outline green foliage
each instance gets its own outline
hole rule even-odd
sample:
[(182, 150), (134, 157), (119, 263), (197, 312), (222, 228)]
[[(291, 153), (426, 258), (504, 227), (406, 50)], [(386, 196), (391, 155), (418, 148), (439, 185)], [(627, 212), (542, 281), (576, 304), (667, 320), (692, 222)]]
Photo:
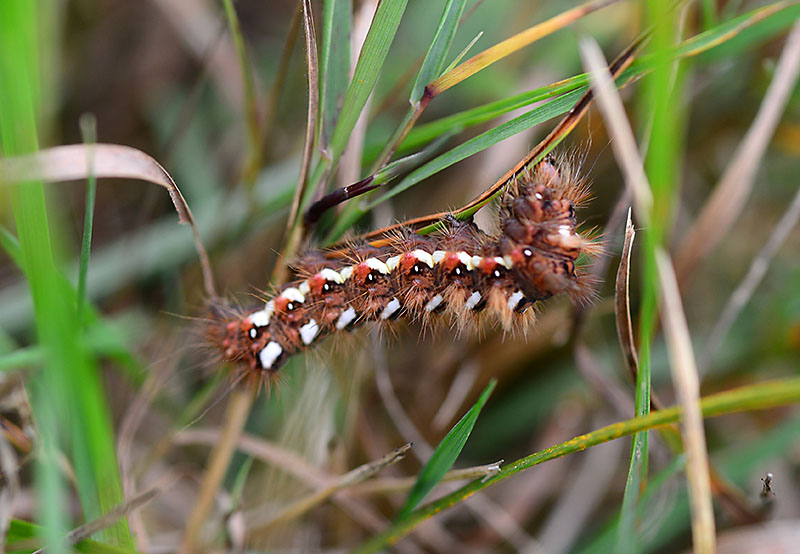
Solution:
[(438, 483), (455, 462), (465, 445), (482, 409), (496, 385), (496, 381), (492, 381), (484, 390), (478, 400), (454, 426), (441, 441), (420, 473), (414, 486), (411, 490), (405, 504), (396, 517), (399, 522), (407, 517), (411, 512)]

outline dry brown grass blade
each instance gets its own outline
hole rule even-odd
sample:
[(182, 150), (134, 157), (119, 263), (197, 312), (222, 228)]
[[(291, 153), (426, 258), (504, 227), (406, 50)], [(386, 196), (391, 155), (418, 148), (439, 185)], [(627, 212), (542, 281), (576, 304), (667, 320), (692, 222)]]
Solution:
[[(437, 222), (451, 213), (457, 214), (471, 214), (491, 201), (499, 191), (525, 167), (535, 160), (539, 159), (549, 152), (574, 129), (587, 112), (593, 100), (593, 93), (590, 89), (580, 99), (570, 111), (548, 135), (539, 143), (519, 162), (485, 191), (461, 208), (453, 212), (442, 212), (414, 219), (373, 231), (362, 236), (361, 239), (374, 240), (373, 244), (380, 247), (384, 242), (380, 238), (396, 231), (401, 228), (408, 228), (419, 229)], [(613, 77), (618, 77), (632, 62), (636, 53), (648, 36), (644, 35), (634, 40), (612, 63), (609, 69)]]
[[(337, 477), (326, 473), (311, 464), (298, 454), (260, 438), (243, 433), (237, 443), (237, 449), (241, 452), (270, 464), (274, 464), (312, 488), (320, 488), (328, 486)], [(371, 509), (369, 505), (348, 495), (336, 494), (332, 500), (360, 525), (371, 532), (378, 532), (386, 528), (388, 522)], [(185, 445), (201, 444), (213, 446), (219, 442), (221, 431), (216, 429), (185, 429), (174, 436), (174, 444)], [(404, 552), (420, 552), (411, 545), (400, 549)]]
[(206, 520), (241, 434), (257, 390), (253, 387), (235, 388), (231, 393), (226, 413), (223, 431), (210, 456), (208, 465), (202, 481), (198, 497), (188, 518), (180, 552), (187, 553), (199, 551), (200, 541), (199, 534)]
[(605, 123), (608, 127), (613, 151), (624, 173), (626, 185), (633, 199), (637, 217), (642, 224), (647, 225), (653, 199), (650, 187), (631, 127), (628, 122), (624, 107), (611, 75), (606, 68), (606, 62), (596, 40), (586, 36), (580, 43), (581, 55), (585, 67), (589, 73), (597, 102)]
[(625, 238), (620, 262), (616, 276), (615, 287), (615, 311), (617, 331), (621, 347), (634, 382), (638, 373), (638, 359), (631, 320), (629, 287), (630, 283), (630, 263), (632, 247), (635, 236), (635, 232), (631, 218), (631, 212), (629, 208), (625, 230)]
[(660, 247), (656, 252), (656, 263), (663, 299), (662, 320), (667, 344), (672, 376), (678, 399), (683, 408), (682, 421), (684, 444), (687, 455), (686, 470), (691, 514), (694, 551), (700, 554), (712, 554), (715, 550), (715, 527), (711, 491), (709, 465), (700, 401), (699, 379), (692, 349), (691, 338), (685, 317), (675, 272), (667, 254)]
[(728, 232), (743, 209), (754, 184), (759, 165), (794, 88), (800, 74), (800, 23), (796, 23), (788, 37), (771, 82), (753, 123), (733, 156), (730, 163), (696, 221), (683, 240), (676, 256), (676, 268), (679, 285), (684, 286), (696, 266), (718, 243)]
[(404, 458), (407, 451), (412, 447), (409, 442), (378, 460), (360, 466), (339, 477), (336, 481), (291, 504), (279, 513), (248, 532), (259, 534), (272, 527), (283, 524), (302, 515), (328, 499), (341, 490), (367, 480), (383, 469)]
[[(117, 506), (99, 518), (78, 527), (69, 532), (66, 537), (65, 542), (70, 545), (74, 545), (81, 541), (89, 538), (96, 533), (108, 527), (124, 516), (148, 503), (161, 493), (161, 489), (153, 488), (135, 496), (129, 500)], [(44, 547), (35, 551), (33, 554), (39, 554), (47, 551)]]
[(188, 223), (192, 229), (195, 245), (202, 268), (205, 291), (211, 297), (217, 296), (209, 258), (201, 240), (198, 228), (193, 215), (185, 199), (169, 173), (152, 157), (137, 149), (128, 146), (109, 144), (78, 144), (49, 148), (30, 155), (0, 159), (0, 184), (8, 185), (16, 182), (33, 181), (55, 182), (87, 179), (90, 174), (98, 178), (121, 178), (141, 180), (156, 184), (167, 190), (179, 217), (180, 223)]

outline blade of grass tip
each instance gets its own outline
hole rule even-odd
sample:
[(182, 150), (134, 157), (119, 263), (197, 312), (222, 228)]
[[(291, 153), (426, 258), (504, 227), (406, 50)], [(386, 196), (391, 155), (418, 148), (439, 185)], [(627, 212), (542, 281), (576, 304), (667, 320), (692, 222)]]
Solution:
[(706, 203), (696, 221), (682, 241), (676, 257), (676, 269), (680, 285), (685, 285), (694, 268), (728, 232), (742, 210), (753, 186), (760, 163), (783, 113), (800, 74), (800, 23), (796, 23), (787, 39), (772, 80), (751, 126), (732, 158), (710, 198)]
[(412, 445), (408, 443), (381, 458), (358, 467), (341, 476), (334, 482), (292, 503), (277, 514), (248, 532), (255, 535), (275, 526), (284, 524), (302, 515), (329, 498), (342, 489), (358, 484), (373, 476), (383, 469), (403, 459)]
[(287, 239), (284, 244), (279, 261), (273, 273), (273, 281), (282, 282), (288, 274), (288, 267), (285, 262), (293, 257), (302, 240), (303, 232), (303, 220), (298, 217), (300, 203), (305, 193), (309, 168), (315, 145), (315, 136), (319, 109), (318, 82), (318, 62), (317, 55), (316, 34), (310, 0), (302, 0), (303, 22), (306, 50), (306, 61), (308, 80), (308, 103), (306, 133), (305, 141), (299, 177), (286, 227)]
[(495, 62), (544, 37), (565, 27), (591, 13), (614, 3), (619, 0), (594, 0), (563, 12), (552, 18), (531, 27), (479, 53), (433, 81), (427, 86), (427, 93), (434, 97)]
[(96, 178), (121, 178), (142, 180), (164, 187), (169, 194), (181, 223), (187, 223), (191, 226), (195, 249), (199, 257), (203, 275), (205, 291), (211, 297), (217, 296), (209, 258), (201, 240), (200, 233), (192, 212), (178, 187), (166, 169), (152, 157), (137, 149), (126, 146), (111, 144), (92, 144), (91, 169), (88, 164), (87, 145), (81, 144), (54, 147), (33, 153), (0, 159), (0, 172), (3, 176), (0, 186), (19, 182), (34, 181), (57, 182), (86, 179), (90, 173), (90, 168)]
[(245, 97), (244, 98), (246, 118), (246, 125), (248, 132), (249, 155), (246, 164), (243, 178), (246, 184), (251, 185), (254, 181), (261, 164), (261, 135), (259, 131), (259, 111), (256, 98), (254, 77), (237, 13), (233, 4), (233, 0), (222, 0), (228, 26), (236, 51), (239, 62)]
[(351, 21), (353, 8), (351, 0), (325, 0), (323, 7), (323, 21), (320, 71), (321, 75), (320, 81), (321, 85), (320, 100), (321, 105), (317, 141), (317, 145), (327, 145), (338, 118), (347, 91), (351, 58), (350, 49)]
[(194, 552), (202, 551), (202, 539), (200, 533), (204, 526), (220, 485), (224, 477), (243, 430), (254, 399), (256, 391), (255, 387), (239, 387), (232, 391), (228, 403), (221, 436), (210, 455), (208, 465), (202, 479), (198, 496), (188, 517), (180, 552), (187, 554)]
[(96, 193), (96, 178), (94, 172), (94, 151), (93, 146), (97, 141), (96, 120), (92, 114), (84, 114), (80, 119), (81, 130), (86, 147), (88, 178), (85, 203), (84, 223), (77, 288), (77, 319), (79, 323), (83, 321), (82, 314), (85, 301), (86, 284), (91, 248), (91, 244)]
[(477, 401), (453, 427), (441, 441), (420, 473), (414, 486), (409, 493), (405, 504), (396, 517), (396, 521), (403, 521), (443, 477), (455, 462), (466, 443), (468, 438), (481, 411), (496, 385), (496, 380), (492, 380), (483, 391)]
[(638, 372), (638, 357), (634, 340), (630, 311), (630, 261), (635, 232), (631, 219), (631, 211), (629, 207), (625, 229), (625, 237), (620, 262), (616, 276), (615, 287), (615, 306), (616, 324), (619, 341), (634, 383)]
[(409, 99), (410, 109), (377, 158), (372, 170), (374, 172), (387, 163), (394, 153), (397, 147), (405, 138), (432, 98), (426, 86), (440, 75), (453, 40), (467, 0), (447, 0), (444, 7), (431, 43), (427, 51), (422, 64), (413, 84)]
[[(542, 463), (578, 452), (597, 445), (644, 431), (678, 423), (682, 417), (682, 406), (673, 406), (662, 410), (654, 411), (646, 415), (614, 423), (517, 460), (505, 466), (497, 473), (487, 478), (475, 480), (447, 495), (415, 510), (402, 520), (397, 520), (390, 528), (375, 536), (354, 550), (360, 554), (379, 551), (407, 534), (424, 521), (445, 510), (457, 505), (477, 492)], [(700, 401), (703, 417), (712, 417), (741, 412), (776, 408), (800, 402), (800, 376), (750, 385), (707, 396)]]
[(715, 552), (715, 529), (709, 472), (709, 463), (703, 424), (703, 418), (700, 408), (699, 379), (691, 343), (691, 339), (682, 306), (682, 302), (674, 270), (668, 256), (661, 248), (656, 251), (656, 259), (663, 300), (662, 316), (674, 386), (683, 411), (682, 420), (684, 443), (687, 455), (686, 469), (692, 518), (693, 551), (702, 554), (709, 554)]
[(450, 71), (456, 67), (477, 42), (483, 36), (484, 32), (480, 31), (467, 45), (454, 59), (443, 71), (442, 74), (446, 73)]

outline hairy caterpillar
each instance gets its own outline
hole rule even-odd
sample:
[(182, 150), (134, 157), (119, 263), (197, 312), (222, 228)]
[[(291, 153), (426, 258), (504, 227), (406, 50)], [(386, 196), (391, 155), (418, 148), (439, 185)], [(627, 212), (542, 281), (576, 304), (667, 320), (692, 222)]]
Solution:
[(387, 246), (351, 245), (340, 259), (330, 259), (323, 251), (310, 252), (295, 264), (297, 278), (279, 288), (261, 307), (241, 314), (217, 309), (207, 331), (207, 339), (238, 372), (261, 382), (275, 375), (289, 357), (309, 349), (330, 334), (354, 328), (367, 321), (386, 322), (402, 316), (427, 323), (443, 316), (463, 329), (486, 318), (506, 330), (532, 322), (530, 304), (564, 292), (579, 303), (593, 294), (589, 277), (581, 272), (579, 257), (597, 255), (600, 246), (576, 229), (575, 209), (589, 194), (584, 181), (549, 158), (524, 169), (507, 184), (501, 202), (498, 235), (485, 234), (472, 223), (449, 218), (442, 221), (443, 230), (425, 237), (404, 228), (395, 233)]

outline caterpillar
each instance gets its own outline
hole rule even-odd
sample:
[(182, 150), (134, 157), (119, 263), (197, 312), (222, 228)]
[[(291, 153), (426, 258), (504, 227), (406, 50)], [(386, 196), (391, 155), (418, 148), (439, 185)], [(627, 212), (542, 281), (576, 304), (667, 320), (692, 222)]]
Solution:
[(533, 319), (531, 304), (565, 292), (574, 302), (584, 302), (594, 294), (590, 277), (582, 271), (582, 261), (598, 254), (602, 248), (596, 238), (578, 231), (575, 210), (588, 197), (588, 185), (572, 169), (549, 158), (524, 168), (507, 183), (501, 198), (497, 234), (484, 233), (471, 221), (460, 221), (452, 216), (442, 219), (439, 231), (424, 237), (404, 227), (396, 231), (386, 245), (378, 247), (368, 243), (349, 245), (338, 259), (323, 251), (310, 251), (294, 264), (295, 278), (278, 289), (263, 305), (248, 311), (215, 308), (206, 332), (208, 341), (239, 374), (264, 383), (275, 376), (288, 359), (320, 343), (326, 336), (352, 329), (366, 322), (386, 323), (401, 317), (429, 324), (444, 316), (462, 330), (487, 319), (505, 331), (530, 325)]

